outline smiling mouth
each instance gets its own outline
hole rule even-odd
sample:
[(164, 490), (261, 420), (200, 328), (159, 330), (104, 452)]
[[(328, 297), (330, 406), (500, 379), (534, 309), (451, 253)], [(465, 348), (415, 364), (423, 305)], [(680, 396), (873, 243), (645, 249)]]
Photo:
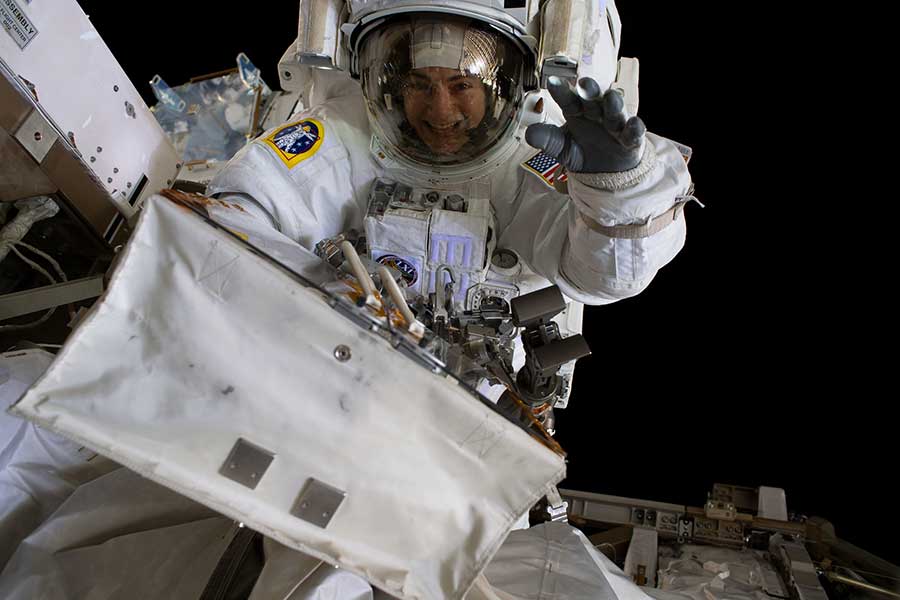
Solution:
[(425, 124), (427, 128), (434, 132), (439, 133), (447, 133), (455, 131), (462, 129), (462, 127), (464, 120), (461, 120), (454, 123), (439, 125), (430, 123), (426, 121)]

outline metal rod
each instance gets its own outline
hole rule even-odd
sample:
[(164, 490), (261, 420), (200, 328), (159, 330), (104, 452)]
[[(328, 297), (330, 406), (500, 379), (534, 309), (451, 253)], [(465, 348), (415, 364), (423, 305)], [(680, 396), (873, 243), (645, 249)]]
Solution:
[[(443, 317), (445, 320), (448, 316), (448, 312), (446, 308), (446, 298), (447, 286), (450, 286), (451, 298), (453, 297), (455, 280), (452, 269), (449, 266), (441, 264), (435, 272), (435, 306), (434, 311), (435, 317)], [(443, 272), (448, 274), (450, 280), (448, 284), (444, 284)]]
[(233, 73), (238, 73), (238, 67), (232, 67), (234, 68), (227, 69), (206, 74), (193, 77), (189, 79), (189, 83), (194, 83), (218, 77), (221, 77)]
[(255, 135), (258, 126), (260, 106), (261, 105), (262, 93), (263, 88), (261, 84), (256, 86), (255, 100), (251, 119), (250, 128), (247, 134), (247, 139), (252, 139)]
[(825, 573), (826, 576), (829, 580), (838, 582), (853, 586), (870, 591), (887, 595), (896, 598), (900, 598), (900, 593), (894, 592), (865, 582), (861, 582), (829, 571)]
[(366, 296), (366, 303), (371, 304), (375, 299), (375, 285), (368, 272), (363, 265), (354, 247), (350, 242), (345, 240), (340, 245), (345, 257), (349, 263), (354, 275), (361, 285)]
[(415, 317), (408, 305), (398, 285), (391, 275), (390, 270), (383, 265), (378, 268), (378, 273), (386, 290), (406, 322), (408, 327), (412, 325), (415, 321)]
[(46, 286), (0, 296), (0, 320), (3, 320), (30, 313), (99, 296), (103, 293), (103, 276), (100, 275)]

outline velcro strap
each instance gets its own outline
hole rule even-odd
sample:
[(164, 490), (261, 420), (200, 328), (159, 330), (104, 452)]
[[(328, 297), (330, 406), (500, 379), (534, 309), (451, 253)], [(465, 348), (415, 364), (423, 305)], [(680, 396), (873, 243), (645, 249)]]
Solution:
[(672, 208), (642, 225), (629, 225), (607, 226), (602, 225), (585, 214), (580, 215), (584, 222), (589, 228), (610, 238), (623, 239), (636, 239), (649, 237), (661, 231), (676, 221), (682, 213), (686, 201), (692, 199), (691, 197), (680, 199)]

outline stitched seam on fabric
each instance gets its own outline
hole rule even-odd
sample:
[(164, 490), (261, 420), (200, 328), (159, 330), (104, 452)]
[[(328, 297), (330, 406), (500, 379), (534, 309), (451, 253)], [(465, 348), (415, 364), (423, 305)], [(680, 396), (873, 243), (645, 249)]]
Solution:
[(518, 514), (533, 505), (539, 500), (544, 497), (551, 486), (555, 486), (565, 475), (566, 467), (565, 463), (554, 475), (550, 484), (546, 486), (524, 502), (518, 510), (513, 511), (499, 534), (496, 538), (476, 560), (474, 564), (474, 574), (461, 588), (463, 593), (455, 597), (455, 599), (463, 598), (471, 588), (477, 578), (482, 572), (508, 535), (509, 529), (518, 518)]
[(619, 260), (619, 254), (617, 240), (613, 238), (609, 238), (612, 242), (612, 249), (613, 271), (615, 278), (618, 282), (621, 278)]
[[(613, 290), (633, 289), (633, 285), (624, 286), (620, 283), (639, 284), (647, 279), (646, 277), (638, 279), (627, 280), (620, 277), (612, 278), (608, 275), (592, 269), (589, 264), (579, 259), (577, 256), (569, 255), (568, 259), (576, 263), (577, 265), (595, 275), (597, 279), (601, 281), (601, 285), (604, 289)], [(575, 288), (591, 293), (589, 290), (596, 288), (579, 284), (575, 279), (569, 276), (561, 265), (560, 272), (564, 274), (565, 279), (572, 284)]]
[(633, 240), (628, 240), (631, 248), (632, 266), (632, 272), (630, 281), (634, 281), (638, 275), (638, 267), (639, 259), (637, 251), (637, 244), (635, 244), (635, 240), (631, 239)]
[(544, 535), (543, 541), (545, 542), (544, 551), (544, 562), (543, 567), (541, 570), (541, 576), (538, 588), (538, 596), (537, 600), (541, 600), (546, 597), (544, 589), (546, 579), (551, 563), (550, 549), (551, 543), (547, 536), (547, 532), (546, 528), (541, 531)]

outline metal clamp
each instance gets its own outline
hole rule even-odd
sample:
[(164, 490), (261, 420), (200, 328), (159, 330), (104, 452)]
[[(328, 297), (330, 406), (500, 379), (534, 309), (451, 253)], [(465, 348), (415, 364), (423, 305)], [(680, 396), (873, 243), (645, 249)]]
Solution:
[(550, 516), (550, 521), (568, 523), (567, 517), (568, 502), (562, 500), (562, 498), (556, 486), (552, 486), (546, 495), (547, 503), (546, 513)]

